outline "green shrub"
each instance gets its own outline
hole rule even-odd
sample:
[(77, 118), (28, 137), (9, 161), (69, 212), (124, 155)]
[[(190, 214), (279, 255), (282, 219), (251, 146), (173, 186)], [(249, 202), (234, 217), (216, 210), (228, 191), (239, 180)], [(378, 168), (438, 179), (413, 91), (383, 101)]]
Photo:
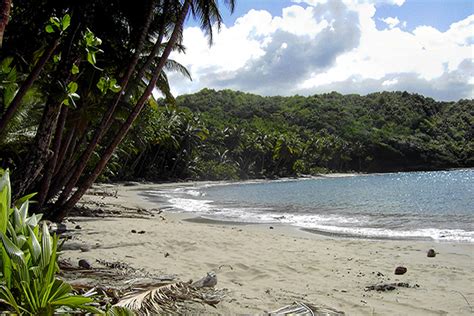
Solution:
[(45, 223), (40, 227), (39, 221), (42, 216), (34, 214), (28, 217), (29, 200), (34, 194), (25, 197), (19, 200), (16, 205), (12, 205), (10, 180), (8, 171), (2, 172), (3, 174), (0, 180), (0, 302), (0, 308), (6, 308), (19, 314), (38, 315), (53, 315), (54, 311), (65, 312), (79, 310), (99, 313), (101, 312), (89, 304), (93, 302), (92, 298), (73, 294), (71, 285), (57, 278), (56, 275), (59, 270), (57, 262), (57, 253), (58, 239), (56, 235), (51, 236)]

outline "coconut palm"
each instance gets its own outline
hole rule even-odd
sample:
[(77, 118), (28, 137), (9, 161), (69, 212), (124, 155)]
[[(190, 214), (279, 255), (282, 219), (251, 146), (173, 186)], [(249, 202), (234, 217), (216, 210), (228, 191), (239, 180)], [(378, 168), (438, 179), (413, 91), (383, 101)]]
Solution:
[[(111, 142), (101, 155), (101, 158), (93, 170), (83, 181), (69, 199), (65, 202), (65, 194), (57, 206), (58, 211), (53, 216), (57, 219), (62, 219), (67, 213), (79, 200), (101, 173), (112, 156), (117, 147), (122, 141), (128, 132), (155, 88), (158, 81), (162, 76), (162, 72), (165, 66), (171, 52), (182, 36), (182, 31), (185, 19), (191, 11), (192, 15), (200, 20), (202, 28), (208, 33), (211, 44), (212, 42), (212, 27), (215, 23), (219, 29), (222, 19), (216, 1), (192, 0), (185, 0), (181, 6), (175, 22), (173, 30), (168, 40), (146, 88), (136, 103), (131, 112)], [(233, 12), (235, 0), (226, 0), (225, 2)], [(163, 37), (158, 35), (158, 40)]]

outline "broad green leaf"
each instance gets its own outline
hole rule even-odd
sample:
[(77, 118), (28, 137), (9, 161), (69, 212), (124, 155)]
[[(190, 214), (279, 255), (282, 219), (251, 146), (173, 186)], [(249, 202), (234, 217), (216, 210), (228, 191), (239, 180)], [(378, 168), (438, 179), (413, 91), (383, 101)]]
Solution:
[(7, 224), (10, 211), (11, 199), (11, 188), (9, 176), (9, 172), (10, 171), (6, 170), (3, 175), (0, 179), (0, 233), (5, 233), (7, 228)]
[(61, 53), (54, 55), (53, 58), (53, 62), (55, 63), (59, 63), (61, 60)]
[(50, 262), (53, 250), (52, 247), (51, 237), (46, 223), (43, 222), (42, 231), (42, 250), (41, 261), (41, 265), (43, 268), (47, 267)]
[(121, 88), (121, 86), (117, 84), (113, 84), (110, 88), (110, 90), (116, 93), (120, 92)]
[(37, 192), (33, 193), (26, 195), (15, 201), (15, 204), (17, 207), (21, 205), (26, 201), (28, 201), (33, 197), (37, 195)]
[(60, 24), (60, 20), (56, 17), (51, 17), (50, 20), (51, 23), (59, 28)]
[(77, 74), (81, 71), (79, 71), (79, 67), (78, 66), (74, 64), (72, 67), (71, 72), (73, 75)]
[(11, 240), (2, 233), (0, 231), (0, 238), (1, 238), (6, 251), (10, 259), (14, 262), (20, 266), (24, 266), (25, 264), (25, 260), (23, 251), (16, 246)]
[(54, 33), (54, 29), (52, 25), (50, 24), (49, 24), (45, 27), (45, 31), (48, 33)]
[(76, 295), (75, 296), (71, 296), (63, 298), (61, 298), (51, 302), (52, 305), (60, 305), (73, 306), (85, 304), (93, 302), (93, 299), (82, 296)]
[(69, 14), (66, 14), (61, 20), (62, 31), (64, 31), (70, 26), (71, 18)]
[(19, 210), (19, 213), (21, 220), (23, 226), (26, 220), (28, 215), (29, 202), (27, 199), (21, 206)]
[(78, 84), (77, 83), (72, 81), (72, 82), (69, 83), (67, 87), (69, 88), (67, 89), (69, 94), (72, 94), (76, 92), (78, 88)]
[(1, 256), (3, 268), (2, 270), (3, 274), (3, 281), (6, 283), (7, 287), (11, 287), (12, 271), (12, 264), (11, 260), (6, 251), (4, 247), (1, 247)]
[(37, 226), (42, 217), (42, 214), (33, 214), (32, 216), (28, 217), (24, 224), (26, 224), (34, 229), (36, 228), (37, 230)]
[(41, 245), (40, 245), (36, 235), (32, 229), (28, 225), (29, 234), (28, 243), (30, 250), (31, 253), (35, 262), (37, 262), (37, 261), (41, 255)]
[(95, 65), (96, 63), (96, 59), (95, 52), (93, 52), (89, 51), (87, 55), (87, 60), (90, 64)]

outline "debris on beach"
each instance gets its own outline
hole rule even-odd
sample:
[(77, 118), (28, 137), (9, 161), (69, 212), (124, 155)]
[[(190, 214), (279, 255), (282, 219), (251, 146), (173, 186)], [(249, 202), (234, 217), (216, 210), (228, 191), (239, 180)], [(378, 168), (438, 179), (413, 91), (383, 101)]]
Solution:
[(407, 283), (403, 282), (399, 282), (397, 283), (385, 283), (368, 286), (365, 289), (365, 291), (370, 291), (374, 290), (379, 292), (392, 291), (396, 289), (401, 287), (404, 288), (418, 288), (419, 286), (420, 285), (416, 284), (412, 286)]
[(149, 289), (128, 295), (120, 300), (115, 306), (124, 307), (131, 309), (138, 315), (166, 314), (179, 313), (182, 303), (187, 302), (197, 302), (213, 306), (217, 304), (225, 297), (225, 290), (220, 291), (212, 289), (196, 288), (189, 283), (181, 282), (177, 282), (159, 286)]
[(307, 303), (298, 302), (294, 302), (293, 304), (285, 306), (281, 308), (274, 311), (268, 313), (267, 316), (286, 315), (309, 316), (342, 316), (346, 314), (341, 311), (336, 310), (332, 308), (317, 306)]

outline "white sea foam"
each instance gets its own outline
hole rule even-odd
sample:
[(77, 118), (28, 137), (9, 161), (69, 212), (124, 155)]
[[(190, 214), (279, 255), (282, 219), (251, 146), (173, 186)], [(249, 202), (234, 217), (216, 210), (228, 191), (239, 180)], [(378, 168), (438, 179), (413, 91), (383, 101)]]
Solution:
[[(406, 239), (417, 238), (430, 239), (438, 241), (453, 241), (474, 243), (474, 231), (468, 226), (464, 229), (441, 229), (441, 225), (436, 228), (415, 228), (409, 229), (395, 228), (383, 219), (381, 223), (376, 221), (381, 219), (370, 215), (335, 214), (318, 212), (317, 214), (301, 213), (282, 210), (278, 211), (270, 207), (255, 207), (236, 205), (231, 203), (220, 205), (209, 199), (204, 199), (205, 194), (203, 189), (215, 186), (242, 184), (240, 183), (218, 183), (199, 186), (160, 190), (152, 190), (143, 192), (152, 199), (158, 197), (166, 199), (176, 211), (187, 212), (212, 219), (258, 223), (279, 223), (297, 226), (327, 233), (357, 237), (382, 238), (395, 238)], [(413, 199), (410, 203), (415, 203), (418, 210), (417, 201)], [(293, 179), (286, 179), (281, 182), (295, 181)], [(254, 181), (251, 183), (262, 183), (262, 181)], [(394, 215), (387, 212), (388, 216)]]

